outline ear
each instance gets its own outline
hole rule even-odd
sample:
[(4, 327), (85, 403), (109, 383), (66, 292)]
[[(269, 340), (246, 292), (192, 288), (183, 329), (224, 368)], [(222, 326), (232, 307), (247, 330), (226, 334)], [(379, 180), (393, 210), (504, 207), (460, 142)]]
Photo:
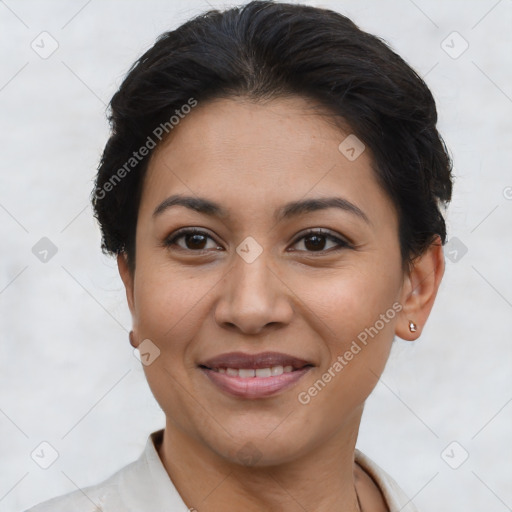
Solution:
[[(434, 303), (445, 269), (445, 263), (441, 239), (438, 234), (435, 239), (425, 253), (415, 259), (413, 263), (413, 268), (404, 280), (404, 284), (401, 291), (400, 302), (403, 307), (396, 325), (395, 332), (402, 339), (411, 341), (419, 338), (428, 318)], [(409, 328), (409, 321), (413, 321), (418, 329), (412, 333)]]
[(138, 346), (137, 326), (134, 293), (134, 276), (129, 267), (126, 253), (120, 253), (117, 257), (118, 270), (121, 278), (124, 284), (128, 306), (131, 313), (134, 334), (130, 333), (130, 342), (134, 347)]

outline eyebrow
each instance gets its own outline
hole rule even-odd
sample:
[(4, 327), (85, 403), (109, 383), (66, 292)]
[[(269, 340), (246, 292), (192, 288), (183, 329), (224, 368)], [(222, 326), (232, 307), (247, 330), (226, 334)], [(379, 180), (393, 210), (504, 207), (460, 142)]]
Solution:
[[(346, 199), (339, 197), (328, 197), (324, 198), (320, 198), (300, 200), (288, 203), (279, 208), (274, 214), (275, 221), (280, 221), (301, 215), (307, 213), (333, 208), (337, 208), (352, 214), (361, 219), (370, 225), (372, 224), (367, 215), (357, 206)], [(178, 195), (172, 195), (157, 206), (153, 213), (153, 217), (156, 217), (173, 206), (182, 206), (208, 216), (223, 218), (229, 218), (229, 212), (216, 202), (204, 198), (198, 197)]]

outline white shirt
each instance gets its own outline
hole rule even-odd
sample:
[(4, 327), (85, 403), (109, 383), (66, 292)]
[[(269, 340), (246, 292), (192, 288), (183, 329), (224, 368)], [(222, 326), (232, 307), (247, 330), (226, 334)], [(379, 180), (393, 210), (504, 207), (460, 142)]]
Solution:
[[(161, 461), (156, 448), (161, 443), (164, 429), (150, 433), (144, 450), (138, 459), (123, 467), (103, 482), (53, 498), (24, 512), (188, 512), (194, 508), (189, 509), (180, 496)], [(390, 512), (419, 512), (391, 476), (356, 448), (355, 459), (374, 480), (381, 490)]]

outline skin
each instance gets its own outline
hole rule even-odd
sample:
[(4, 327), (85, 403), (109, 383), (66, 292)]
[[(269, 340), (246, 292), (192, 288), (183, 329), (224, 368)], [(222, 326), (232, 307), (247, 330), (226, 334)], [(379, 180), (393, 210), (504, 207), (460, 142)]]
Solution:
[[(354, 451), (364, 404), (384, 369), (395, 335), (408, 341), (418, 339), (431, 311), (444, 270), (444, 257), (439, 239), (416, 261), (411, 274), (402, 272), (398, 236), (398, 219), (393, 204), (376, 182), (369, 147), (354, 161), (349, 161), (337, 148), (347, 134), (303, 98), (295, 97), (257, 104), (241, 97), (200, 103), (153, 153), (144, 183), (136, 232), (136, 267), (131, 273), (124, 254), (117, 258), (133, 320), (133, 347), (148, 338), (160, 349), (160, 355), (144, 369), (151, 390), (166, 415), (164, 439), (158, 454), (187, 506), (206, 512), (231, 510), (260, 511), (357, 511), (356, 488), (364, 510), (387, 511), (382, 495), (371, 478), (354, 461)], [(251, 400), (230, 397), (217, 389), (198, 368), (198, 362), (229, 351), (255, 352), (280, 351), (311, 361), (315, 365), (296, 385), (273, 397)], [(298, 402), (297, 394), (313, 385), (363, 330), (372, 325), (397, 302), (403, 307), (306, 406)], [(289, 201), (329, 196), (344, 197), (364, 211), (370, 224), (348, 212), (334, 208), (311, 212), (276, 223), (272, 212)], [(200, 196), (218, 202), (230, 215), (217, 219), (177, 205), (153, 217), (156, 206), (173, 194)], [(302, 234), (308, 229), (323, 229), (352, 245), (339, 248), (329, 238), (320, 238), (325, 245), (318, 249)], [(202, 228), (210, 238), (199, 238), (200, 245), (183, 236), (173, 247), (164, 245), (169, 236), (184, 227)], [(250, 235), (264, 250), (250, 265), (236, 252), (236, 247)], [(419, 326), (415, 334), (408, 329), (410, 318)], [(239, 449), (250, 455), (242, 463)]]

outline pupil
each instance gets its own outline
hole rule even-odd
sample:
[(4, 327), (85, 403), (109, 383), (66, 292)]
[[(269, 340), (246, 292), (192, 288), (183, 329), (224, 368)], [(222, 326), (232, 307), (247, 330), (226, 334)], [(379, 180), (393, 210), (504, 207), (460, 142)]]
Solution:
[[(325, 237), (316, 235), (311, 235), (305, 239), (305, 244), (306, 248), (310, 249), (323, 249), (325, 245)], [(316, 240), (311, 244), (311, 247), (308, 247), (308, 240)]]
[(192, 240), (191, 244), (193, 247), (191, 248), (197, 248), (202, 249), (204, 245), (205, 238), (203, 235), (199, 234), (192, 234), (187, 237), (187, 244), (190, 244), (191, 239)]

